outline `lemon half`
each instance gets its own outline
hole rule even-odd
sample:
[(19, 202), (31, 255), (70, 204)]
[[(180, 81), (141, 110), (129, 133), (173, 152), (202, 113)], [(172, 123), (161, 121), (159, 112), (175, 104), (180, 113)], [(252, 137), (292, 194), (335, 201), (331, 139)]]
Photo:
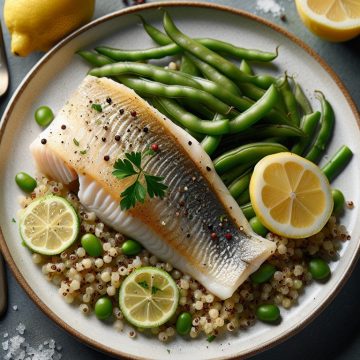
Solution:
[(324, 39), (336, 42), (345, 41), (360, 35), (360, 0), (296, 0), (296, 5), (299, 15), (306, 26), (315, 34)]
[(255, 167), (249, 186), (251, 202), (255, 212), (265, 227), (276, 234), (292, 238), (304, 238), (319, 232), (327, 222), (333, 210), (333, 201), (329, 182), (318, 166), (307, 160), (295, 154), (288, 152), (284, 152), (268, 156), (259, 161)]

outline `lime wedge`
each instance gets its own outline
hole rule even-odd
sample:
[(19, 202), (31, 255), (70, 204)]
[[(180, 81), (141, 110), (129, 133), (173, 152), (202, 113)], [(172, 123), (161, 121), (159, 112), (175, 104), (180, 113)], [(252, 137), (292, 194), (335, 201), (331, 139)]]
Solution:
[(119, 294), (119, 305), (126, 319), (132, 324), (138, 327), (145, 328), (151, 328), (159, 326), (163, 324), (173, 316), (177, 308), (179, 299), (179, 292), (175, 282), (168, 273), (155, 267), (143, 267), (130, 274), (123, 282)]
[(78, 216), (75, 210), (69, 202), (63, 198), (58, 196), (48, 195), (33, 201), (24, 211), (20, 220), (19, 228), (21, 237), (27, 246), (35, 252), (45, 255), (55, 255), (60, 253), (70, 246), (76, 239), (78, 235), (80, 226)]

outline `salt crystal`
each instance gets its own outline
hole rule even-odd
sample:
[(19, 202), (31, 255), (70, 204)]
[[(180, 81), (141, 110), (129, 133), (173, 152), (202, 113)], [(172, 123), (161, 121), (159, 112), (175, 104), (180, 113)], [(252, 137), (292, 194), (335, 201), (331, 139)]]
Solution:
[(256, 9), (265, 13), (270, 13), (274, 16), (279, 16), (284, 13), (284, 8), (275, 0), (257, 0), (256, 5)]
[(59, 351), (63, 350), (62, 349), (62, 346), (59, 345), (55, 348)]
[(9, 346), (9, 341), (7, 340), (3, 342), (2, 341), (2, 346), (3, 350), (7, 351)]
[(51, 349), (55, 349), (55, 346), (56, 344), (54, 339), (50, 339), (49, 344), (49, 348)]
[(8, 337), (8, 333), (6, 333), (8, 332), (4, 333), (3, 337), (5, 338)]
[(16, 330), (20, 333), (19, 334), (23, 335), (24, 333), (26, 328), (24, 324), (23, 323), (19, 323), (17, 327), (16, 326)]
[(16, 305), (15, 305), (12, 307), (14, 311), (17, 311), (18, 310), (18, 306)]

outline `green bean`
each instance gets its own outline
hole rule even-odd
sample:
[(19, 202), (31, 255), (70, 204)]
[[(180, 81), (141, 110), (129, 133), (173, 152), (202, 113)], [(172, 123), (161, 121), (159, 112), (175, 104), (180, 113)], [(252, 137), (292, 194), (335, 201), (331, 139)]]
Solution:
[(252, 173), (251, 169), (233, 181), (228, 188), (230, 193), (234, 198), (237, 198), (248, 188)]
[(297, 103), (300, 107), (305, 115), (309, 115), (309, 114), (313, 113), (312, 107), (310, 103), (299, 84), (296, 82), (295, 81), (294, 91), (294, 95)]
[(178, 101), (183, 107), (199, 117), (203, 119), (213, 119), (215, 114), (215, 113), (202, 104), (200, 104), (197, 102), (192, 100), (186, 99), (179, 99), (179, 101)]
[(122, 244), (121, 249), (123, 254), (127, 256), (134, 256), (140, 253), (143, 248), (141, 244), (135, 240), (129, 239)]
[[(258, 50), (247, 49), (235, 46), (235, 45), (222, 41), (208, 38), (195, 39), (208, 48), (217, 52), (224, 53), (228, 55), (231, 55), (237, 58), (256, 61), (261, 61), (266, 62), (274, 60), (278, 55), (278, 51), (274, 52), (266, 52)], [(148, 34), (154, 41), (160, 45), (166, 45), (171, 43), (173, 41), (168, 36), (153, 26), (145, 22), (143, 18), (140, 17), (143, 23), (144, 28)]]
[(246, 74), (250, 75), (254, 75), (253, 69), (252, 69), (250, 65), (247, 61), (243, 59), (240, 64), (240, 70), (244, 72)]
[(303, 155), (306, 149), (307, 149), (311, 142), (313, 138), (313, 134), (314, 134), (318, 125), (321, 115), (322, 114), (318, 111), (315, 112), (307, 115), (302, 116), (301, 124), (300, 126), (303, 132), (306, 136), (300, 139), (297, 143), (292, 146), (291, 152), (292, 152), (299, 155)]
[(289, 83), (287, 75), (285, 74), (286, 75), (277, 80), (277, 85), (280, 92), (284, 101), (287, 112), (288, 115), (294, 125), (299, 126), (300, 122), (300, 117), (298, 112), (296, 100)]
[(263, 157), (267, 155), (276, 153), (280, 152), (289, 151), (285, 146), (275, 143), (267, 143), (261, 142), (259, 143), (253, 143), (241, 146), (237, 148), (225, 153), (214, 160), (214, 165), (216, 170), (219, 174), (223, 174), (224, 172), (233, 168), (238, 165), (246, 163), (250, 161), (259, 160)]
[(240, 207), (243, 213), (247, 220), (249, 220), (255, 216), (256, 216), (255, 212), (254, 211), (251, 203), (250, 202), (246, 204), (241, 206)]
[(224, 145), (232, 145), (236, 146), (239, 145), (239, 142), (257, 139), (264, 139), (272, 137), (282, 138), (297, 137), (305, 137), (304, 131), (294, 126), (284, 125), (262, 124), (253, 126), (237, 134), (235, 134), (224, 139)]
[[(256, 284), (261, 284), (266, 282), (271, 279), (276, 271), (276, 267), (268, 263), (263, 263), (256, 272), (252, 273), (250, 277), (251, 281)], [(250, 224), (253, 228), (253, 224), (255, 228), (252, 229), (257, 233), (262, 236), (267, 236), (265, 235), (269, 232), (268, 231), (260, 222), (259, 223), (257, 217), (253, 217), (255, 218), (250, 219)], [(259, 229), (258, 233), (255, 229)]]
[(245, 164), (242, 164), (223, 173), (220, 176), (225, 185), (230, 185), (234, 180), (242, 175), (247, 171), (253, 167), (257, 161), (256, 158), (254, 161), (250, 161)]
[(256, 315), (259, 320), (266, 322), (273, 322), (277, 321), (280, 317), (280, 311), (278, 306), (277, 305), (269, 304), (262, 304), (257, 307), (256, 311)]
[(335, 118), (333, 110), (330, 104), (326, 99), (324, 95), (320, 91), (316, 91), (321, 104), (322, 114), (320, 122), (320, 129), (318, 134), (312, 147), (306, 156), (307, 159), (315, 163), (319, 161), (323, 154), (331, 138), (333, 130)]
[(114, 61), (108, 57), (104, 55), (98, 54), (91, 51), (85, 50), (81, 50), (76, 52), (76, 53), (89, 63), (94, 66), (98, 66), (96, 67), (102, 66), (113, 63)]
[[(221, 141), (222, 137), (220, 136), (210, 136), (208, 135), (202, 140), (201, 145), (204, 150), (208, 155), (212, 155), (215, 152), (219, 145)], [(224, 117), (220, 114), (215, 114), (213, 121), (224, 119)]]
[[(265, 282), (270, 279), (276, 270), (274, 266), (265, 263), (254, 273), (252, 274), (251, 279), (254, 283), (259, 283)], [(264, 226), (261, 222), (257, 216), (254, 217), (250, 219), (249, 223), (252, 228), (254, 232), (261, 236), (265, 237), (269, 231)]]
[(160, 45), (167, 45), (173, 43), (171, 39), (165, 34), (152, 25), (146, 22), (144, 18), (140, 15), (138, 15), (142, 22), (144, 28), (147, 33), (151, 38), (153, 41)]
[[(165, 85), (157, 82), (125, 76), (117, 76), (116, 80), (131, 88), (142, 95), (172, 98), (183, 98), (193, 100), (203, 104), (215, 112), (222, 114), (227, 114), (231, 111), (231, 107), (226, 104), (205, 91), (183, 86), (171, 85)], [(212, 123), (210, 121), (210, 128), (218, 128), (222, 127), (220, 122)], [(211, 134), (214, 135), (219, 135), (229, 132), (228, 125), (221, 130), (221, 133)], [(225, 122), (222, 122), (223, 126)]]
[(242, 131), (248, 128), (252, 125), (260, 120), (267, 115), (274, 106), (278, 99), (278, 92), (275, 86), (271, 85), (262, 98), (258, 100), (255, 104), (245, 111), (230, 121), (230, 132), (233, 133)]
[(185, 54), (183, 55), (182, 55), (180, 67), (180, 72), (194, 76), (199, 76), (201, 75), (198, 69), (188, 56)]
[(236, 201), (240, 206), (243, 205), (247, 204), (250, 200), (250, 196), (249, 189), (248, 187), (247, 189), (237, 197)]
[(344, 169), (351, 159), (353, 155), (352, 151), (345, 145), (343, 145), (330, 159), (321, 169), (330, 182)]
[(240, 91), (238, 87), (234, 82), (210, 65), (194, 56), (192, 54), (186, 53), (189, 58), (201, 72), (203, 76), (212, 81), (218, 84), (235, 95), (240, 95)]
[(253, 83), (263, 88), (267, 89), (274, 81), (273, 77), (264, 75), (260, 76), (251, 76), (243, 73), (237, 66), (211, 50), (210, 50), (203, 45), (183, 34), (177, 28), (167, 12), (164, 12), (163, 24), (166, 32), (171, 39), (185, 50), (191, 53), (200, 59), (204, 61), (229, 77), (230, 79), (241, 82), (248, 82)]
[(89, 233), (85, 233), (81, 238), (81, 244), (83, 248), (84, 248), (87, 254), (93, 257), (97, 257), (102, 255), (103, 253), (103, 249), (102, 244), (98, 237), (93, 234)]
[(191, 313), (187, 312), (182, 312), (178, 317), (176, 323), (176, 329), (177, 333), (184, 336), (185, 335), (189, 334), (192, 326), (192, 317)]
[(110, 298), (106, 296), (102, 297), (101, 297), (96, 301), (94, 309), (95, 314), (98, 319), (103, 320), (107, 319), (108, 318), (112, 315), (113, 310), (113, 306), (112, 302)]
[(157, 66), (149, 64), (138, 63), (128, 62), (117, 62), (119, 63), (110, 64), (100, 67), (91, 69), (89, 72), (90, 75), (98, 77), (108, 77), (126, 75), (135, 75), (151, 79), (160, 82), (160, 83), (173, 85), (174, 84), (181, 86), (186, 86), (199, 89), (202, 89), (201, 85), (190, 77), (183, 76), (182, 74), (177, 71), (169, 70), (162, 67)]
[(334, 204), (333, 209), (333, 214), (337, 216), (341, 214), (343, 212), (345, 204), (345, 198), (343, 194), (340, 190), (336, 189), (332, 189), (331, 191)]
[(185, 127), (193, 131), (209, 135), (221, 135), (227, 133), (229, 130), (229, 121), (226, 119), (214, 121), (201, 120), (194, 115), (188, 112), (179, 105), (173, 100), (165, 98), (158, 98), (158, 102), (167, 109), (172, 116), (174, 118)]
[(37, 185), (37, 181), (32, 177), (28, 174), (24, 172), (20, 172), (16, 174), (15, 179), (16, 184), (18, 185), (20, 189), (21, 189), (25, 192), (29, 193), (33, 192)]
[(317, 280), (323, 280), (329, 277), (331, 273), (330, 267), (326, 261), (320, 258), (314, 258), (309, 261), (309, 271), (314, 279)]

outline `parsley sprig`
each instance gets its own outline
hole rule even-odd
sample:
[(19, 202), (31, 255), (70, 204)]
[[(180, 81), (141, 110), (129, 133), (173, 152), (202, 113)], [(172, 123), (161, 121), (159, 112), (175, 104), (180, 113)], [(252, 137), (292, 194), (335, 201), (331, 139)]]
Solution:
[(152, 175), (144, 171), (144, 168), (148, 162), (148, 160), (143, 166), (142, 163), (143, 159), (147, 156), (152, 156), (156, 154), (153, 150), (149, 149), (143, 152), (137, 152), (125, 153), (125, 159), (119, 159), (115, 162), (114, 167), (113, 175), (120, 180), (131, 177), (135, 178), (134, 182), (121, 193), (122, 200), (120, 202), (120, 206), (122, 210), (127, 210), (135, 206), (136, 202), (144, 203), (147, 193), (150, 198), (158, 197), (162, 199), (164, 197), (167, 187), (163, 182), (164, 178), (162, 177)]

